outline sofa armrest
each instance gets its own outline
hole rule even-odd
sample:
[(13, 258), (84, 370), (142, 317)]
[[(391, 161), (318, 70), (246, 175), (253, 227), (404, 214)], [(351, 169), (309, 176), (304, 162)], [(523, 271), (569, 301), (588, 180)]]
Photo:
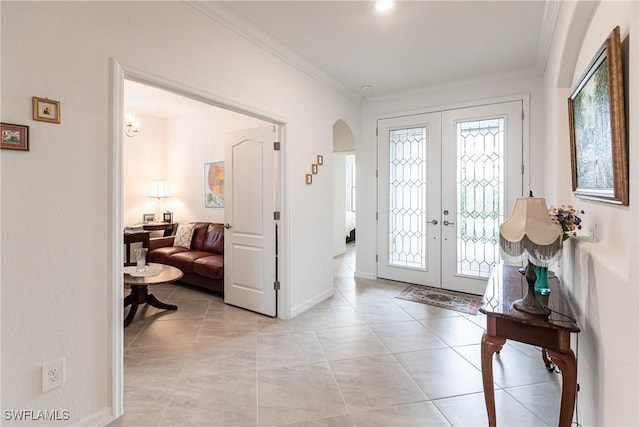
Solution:
[(168, 247), (173, 246), (173, 244), (175, 236), (169, 236), (165, 237), (161, 237), (151, 238), (149, 241), (149, 249), (150, 251), (157, 248), (164, 247)]

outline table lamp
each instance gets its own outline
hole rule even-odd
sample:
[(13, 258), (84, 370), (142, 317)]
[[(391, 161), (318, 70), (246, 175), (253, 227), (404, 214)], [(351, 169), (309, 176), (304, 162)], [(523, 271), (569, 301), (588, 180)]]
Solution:
[(149, 196), (157, 199), (156, 205), (155, 220), (160, 222), (162, 213), (161, 204), (161, 199), (169, 197), (167, 182), (166, 180), (157, 180), (152, 180), (151, 190)]
[(524, 298), (513, 303), (513, 307), (517, 310), (536, 315), (548, 316), (551, 312), (548, 308), (539, 302), (535, 295), (536, 267), (543, 267), (538, 269), (540, 274), (546, 275), (548, 266), (558, 257), (562, 248), (562, 228), (553, 222), (549, 216), (547, 206), (544, 198), (535, 198), (530, 191), (530, 196), (517, 199), (510, 217), (499, 227), (500, 239), (500, 248), (503, 259), (512, 262), (519, 262), (527, 258), (528, 262), (525, 275), (528, 285), (527, 293)]

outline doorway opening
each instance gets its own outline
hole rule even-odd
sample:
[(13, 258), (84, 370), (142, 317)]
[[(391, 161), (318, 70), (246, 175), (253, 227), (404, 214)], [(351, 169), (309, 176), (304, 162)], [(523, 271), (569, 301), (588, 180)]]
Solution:
[(333, 186), (333, 254), (334, 258), (346, 254), (355, 261), (356, 243), (356, 171), (355, 138), (349, 126), (343, 120), (339, 120), (334, 123), (333, 130), (333, 163), (334, 167)]

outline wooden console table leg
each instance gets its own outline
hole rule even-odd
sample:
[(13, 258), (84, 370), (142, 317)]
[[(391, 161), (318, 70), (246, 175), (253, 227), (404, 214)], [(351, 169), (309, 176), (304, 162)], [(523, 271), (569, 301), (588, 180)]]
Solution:
[(562, 353), (549, 349), (548, 352), (551, 359), (561, 371), (562, 375), (562, 389), (560, 413), (558, 427), (570, 427), (572, 423), (577, 387), (577, 365), (575, 355), (571, 349), (566, 353)]
[(493, 376), (493, 368), (492, 363), (494, 353), (500, 352), (506, 340), (505, 338), (492, 336), (488, 335), (486, 331), (482, 336), (481, 347), (481, 367), (486, 408), (488, 417), (489, 427), (496, 427), (496, 419), (495, 402)]

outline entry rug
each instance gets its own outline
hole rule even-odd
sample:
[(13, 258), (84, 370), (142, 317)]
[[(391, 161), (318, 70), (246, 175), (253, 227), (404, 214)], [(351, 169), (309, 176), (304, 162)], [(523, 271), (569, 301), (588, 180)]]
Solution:
[(431, 305), (439, 307), (453, 310), (468, 314), (476, 315), (481, 304), (482, 300), (481, 296), (429, 287), (416, 285), (411, 285), (406, 288), (397, 298)]

